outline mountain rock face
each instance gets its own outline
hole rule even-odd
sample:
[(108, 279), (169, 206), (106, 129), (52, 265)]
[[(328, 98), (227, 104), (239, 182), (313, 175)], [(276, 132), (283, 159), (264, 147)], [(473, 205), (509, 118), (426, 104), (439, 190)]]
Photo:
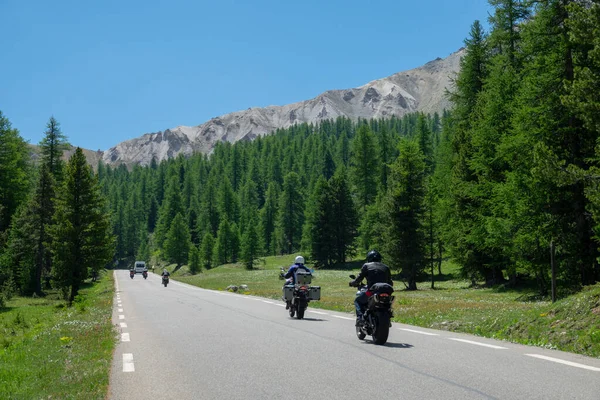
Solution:
[(195, 152), (210, 153), (217, 142), (223, 141), (235, 142), (239, 140), (251, 140), (259, 136), (268, 134), (279, 128), (286, 128), (296, 124), (317, 122), (324, 119), (334, 119), (341, 116), (353, 119), (362, 118), (384, 118), (394, 115), (400, 117), (408, 113), (419, 111), (428, 113), (439, 112), (450, 106), (445, 96), (445, 89), (452, 87), (451, 79), (459, 70), (459, 63), (465, 49), (461, 49), (444, 59), (439, 58), (413, 70), (397, 73), (391, 76), (370, 82), (358, 88), (328, 91), (310, 100), (282, 106), (270, 106), (262, 108), (253, 108), (224, 115), (194, 127), (182, 126), (155, 133), (151, 133), (120, 143), (103, 154), (103, 161), (110, 164), (135, 164), (148, 165), (154, 156), (159, 161), (176, 156), (181, 153), (187, 156)]

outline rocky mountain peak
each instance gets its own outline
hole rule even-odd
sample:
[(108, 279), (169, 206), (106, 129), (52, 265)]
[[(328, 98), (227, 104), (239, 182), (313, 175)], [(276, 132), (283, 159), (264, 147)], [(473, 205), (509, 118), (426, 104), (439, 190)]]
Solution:
[(158, 161), (182, 154), (188, 156), (195, 152), (210, 153), (218, 141), (252, 140), (259, 136), (269, 134), (279, 128), (287, 128), (295, 124), (305, 123), (315, 123), (325, 119), (334, 119), (341, 116), (353, 119), (362, 118), (382, 118), (394, 115), (400, 117), (408, 113), (419, 111), (430, 113), (442, 111), (450, 106), (445, 96), (445, 89), (451, 87), (451, 77), (458, 72), (464, 48), (445, 58), (437, 58), (416, 69), (398, 73), (382, 79), (375, 80), (357, 88), (327, 91), (312, 99), (288, 105), (246, 109), (213, 118), (202, 124), (193, 127), (181, 126), (154, 133), (149, 133), (137, 138), (122, 142), (103, 153), (104, 162), (111, 164), (119, 163), (148, 165), (154, 156)]

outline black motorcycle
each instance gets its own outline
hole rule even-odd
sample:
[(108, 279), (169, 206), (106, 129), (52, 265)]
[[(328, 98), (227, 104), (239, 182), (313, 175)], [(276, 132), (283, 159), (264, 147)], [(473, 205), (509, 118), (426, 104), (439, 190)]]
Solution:
[[(366, 292), (368, 300), (367, 307), (363, 315), (363, 319), (356, 325), (356, 333), (359, 340), (363, 340), (368, 335), (372, 335), (374, 344), (381, 345), (386, 343), (391, 325), (391, 320), (393, 317), (392, 305), (394, 298), (392, 294), (394, 290), (392, 286), (386, 283), (378, 283), (373, 285), (369, 288), (361, 282), (356, 285), (360, 292)], [(356, 275), (350, 275), (350, 278), (356, 279)]]
[(162, 278), (162, 285), (163, 283), (164, 287), (168, 287), (167, 286), (169, 282), (169, 276), (165, 275), (163, 275)]

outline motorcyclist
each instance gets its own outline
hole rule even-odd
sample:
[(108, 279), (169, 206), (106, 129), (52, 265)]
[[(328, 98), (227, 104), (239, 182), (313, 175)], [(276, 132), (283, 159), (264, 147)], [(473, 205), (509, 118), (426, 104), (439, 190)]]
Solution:
[[(290, 267), (286, 273), (282, 275), (286, 280), (285, 285), (295, 285), (297, 279), (296, 274), (298, 270), (305, 271), (311, 273), (310, 269), (305, 266), (304, 263), (305, 261), (303, 256), (299, 255), (295, 258), (294, 264)], [(289, 309), (291, 303), (288, 299), (286, 302), (286, 309)]]
[[(375, 283), (385, 283), (393, 285), (390, 269), (387, 265), (381, 262), (382, 258), (379, 252), (373, 249), (367, 253), (366, 262), (362, 267), (359, 275), (353, 281), (349, 282), (349, 286), (358, 286), (362, 280), (366, 278), (367, 282), (367, 288), (371, 288)], [(365, 291), (359, 291), (357, 294), (354, 302), (357, 316), (356, 323), (357, 326), (362, 323), (363, 318), (363, 314), (368, 303), (368, 297)]]
[(170, 274), (166, 269), (166, 267), (161, 274), (161, 275), (163, 278), (166, 277), (168, 278), (170, 275)]

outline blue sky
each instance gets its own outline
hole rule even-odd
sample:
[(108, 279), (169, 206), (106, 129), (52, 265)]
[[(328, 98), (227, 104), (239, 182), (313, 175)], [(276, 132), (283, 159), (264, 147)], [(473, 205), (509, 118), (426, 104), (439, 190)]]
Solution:
[(198, 125), (215, 116), (252, 107), (286, 104), (311, 98), (326, 90), (355, 87), (376, 79), (419, 66), (437, 57), (445, 57), (460, 48), (474, 19), (486, 21), (490, 8), (485, 0), (369, 0), (237, 1), (233, 0), (203, 1), (160, 0), (46, 1), (0, 0), (0, 109), (28, 141), (38, 144), (49, 116), (54, 115), (72, 144), (94, 150), (105, 150), (121, 141), (180, 125)]

